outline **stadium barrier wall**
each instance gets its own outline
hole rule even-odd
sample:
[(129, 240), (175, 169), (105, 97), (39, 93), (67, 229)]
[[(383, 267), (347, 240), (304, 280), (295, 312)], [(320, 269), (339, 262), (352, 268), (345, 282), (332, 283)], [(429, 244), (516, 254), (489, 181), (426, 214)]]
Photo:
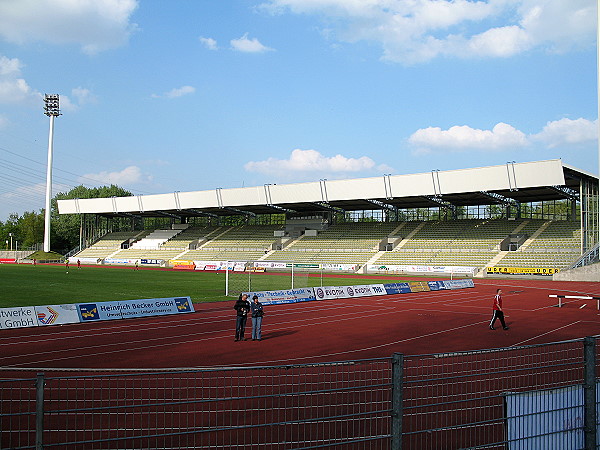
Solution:
[(268, 448), (274, 450), (297, 448), (363, 448), (396, 450), (491, 449), (519, 450), (540, 449), (596, 449), (598, 441), (598, 349), (595, 337), (525, 346), (425, 355), (394, 355), (388, 358), (256, 367), (220, 367), (165, 370), (47, 369), (0, 368), (0, 449), (67, 448), (71, 450), (90, 450), (111, 448), (230, 449)]
[(480, 270), (476, 267), (462, 266), (436, 266), (414, 265), (399, 265), (377, 264), (368, 264), (365, 266), (367, 273), (427, 273), (432, 273), (449, 274), (473, 276)]
[(94, 302), (71, 304), (20, 307), (8, 308), (0, 308), (0, 329), (7, 329), (89, 322), (130, 318), (189, 313), (194, 312), (194, 307), (189, 297), (171, 297), (167, 298), (143, 299), (106, 302)]
[(317, 300), (323, 300), (349, 298), (356, 298), (383, 295), (393, 295), (403, 293), (411, 293), (443, 290), (473, 288), (474, 284), (473, 279), (464, 279), (460, 280), (447, 280), (391, 283), (362, 285), (340, 286), (326, 286), (320, 287), (270, 291), (245, 291), (241, 294), (247, 294), (250, 299), (255, 295), (258, 297), (260, 302), (266, 305), (279, 304), (284, 304)]

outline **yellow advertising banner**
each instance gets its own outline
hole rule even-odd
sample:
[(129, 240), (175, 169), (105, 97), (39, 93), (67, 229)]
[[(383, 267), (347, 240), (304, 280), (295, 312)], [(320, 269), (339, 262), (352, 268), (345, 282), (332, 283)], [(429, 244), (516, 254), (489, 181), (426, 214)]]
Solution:
[(560, 271), (560, 269), (556, 268), (531, 268), (509, 267), (487, 267), (486, 270), (488, 274), (518, 274), (541, 275), (551, 275)]
[(417, 281), (419, 282), (408, 282), (408, 284), (412, 293), (430, 291), (430, 288), (428, 283), (427, 282), (423, 282)]

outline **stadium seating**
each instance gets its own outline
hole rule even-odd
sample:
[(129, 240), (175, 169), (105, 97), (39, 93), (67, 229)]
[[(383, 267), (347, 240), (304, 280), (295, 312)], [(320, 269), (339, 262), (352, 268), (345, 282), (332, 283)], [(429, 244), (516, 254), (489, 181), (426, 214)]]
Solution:
[[(333, 225), (312, 235), (304, 235), (288, 241), (281, 250), (272, 250), (273, 244), (280, 241), (273, 232), (284, 229), (283, 225), (247, 225), (235, 227), (215, 226), (203, 228), (191, 227), (185, 230), (165, 230), (137, 232), (110, 233), (78, 254), (82, 257), (104, 258), (110, 255), (117, 258), (175, 259), (213, 261), (235, 260), (244, 261), (292, 261), (300, 263), (332, 263), (362, 265), (367, 263), (393, 265), (467, 266), (484, 269), (493, 261), (495, 266), (544, 267), (564, 268), (568, 266), (580, 255), (581, 235), (579, 224), (575, 222), (522, 219), (515, 220), (495, 219), (466, 219), (468, 220), (346, 223)], [(501, 252), (500, 243), (514, 233), (525, 234), (528, 238), (517, 251)], [(391, 237), (389, 251), (379, 251), (380, 243)], [(122, 243), (139, 240), (128, 249), (121, 249)]]

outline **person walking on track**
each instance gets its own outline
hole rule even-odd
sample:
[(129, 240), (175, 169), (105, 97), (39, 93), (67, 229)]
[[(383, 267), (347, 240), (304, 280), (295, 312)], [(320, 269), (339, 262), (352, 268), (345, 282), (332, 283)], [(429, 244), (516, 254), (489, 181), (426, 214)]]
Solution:
[(502, 289), (497, 289), (497, 293), (494, 297), (493, 306), (493, 315), (489, 325), (490, 330), (495, 330), (494, 325), (497, 319), (499, 319), (502, 325), (504, 330), (508, 330), (510, 328), (505, 324), (504, 312), (502, 306)]

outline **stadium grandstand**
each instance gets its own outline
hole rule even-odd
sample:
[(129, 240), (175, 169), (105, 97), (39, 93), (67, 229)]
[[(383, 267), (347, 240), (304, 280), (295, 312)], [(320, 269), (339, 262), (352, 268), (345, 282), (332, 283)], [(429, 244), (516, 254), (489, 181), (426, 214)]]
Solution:
[(369, 272), (387, 271), (398, 272), (442, 271), (475, 275), (486, 273), (551, 273), (598, 259), (598, 177), (565, 164), (559, 159), (475, 168), (367, 178), (285, 184), (125, 197), (58, 200), (59, 214), (78, 214), (81, 218), (81, 246), (68, 256), (99, 264), (128, 264), (142, 263), (172, 265), (178, 262), (238, 261), (264, 265), (275, 262), (318, 265), (330, 269)]

